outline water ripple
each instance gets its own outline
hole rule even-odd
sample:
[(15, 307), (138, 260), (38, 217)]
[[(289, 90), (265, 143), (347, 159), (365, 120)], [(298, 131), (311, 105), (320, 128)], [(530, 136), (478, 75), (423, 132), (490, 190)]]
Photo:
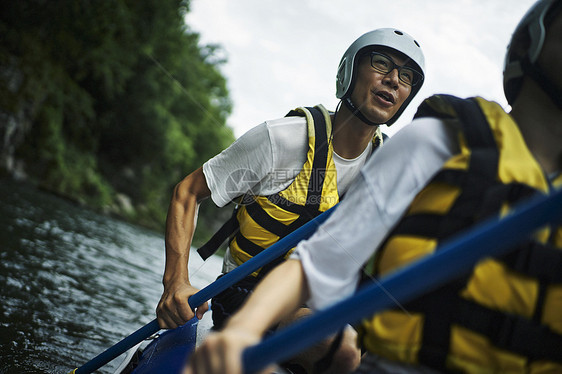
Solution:
[[(3, 197), (0, 204), (0, 373), (64, 373), (84, 363), (137, 329), (155, 318), (154, 309), (162, 291), (161, 279), (164, 266), (164, 243), (161, 235), (77, 207), (63, 200), (11, 182), (0, 181), (0, 193)], [(197, 287), (202, 287), (213, 281), (220, 271), (220, 259), (213, 257), (204, 264), (195, 256), (191, 256), (190, 272)], [(112, 373), (119, 361), (101, 368), (100, 373)]]

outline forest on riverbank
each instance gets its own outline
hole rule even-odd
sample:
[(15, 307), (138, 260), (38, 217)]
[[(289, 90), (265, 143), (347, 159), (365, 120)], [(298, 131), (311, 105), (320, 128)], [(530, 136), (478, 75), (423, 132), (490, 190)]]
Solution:
[[(73, 0), (28, 0), (3, 2), (0, 17), (0, 166), (2, 175), (30, 182), (42, 188), (99, 211), (120, 216), (130, 221), (162, 232), (166, 213), (173, 186), (185, 176), (234, 141), (233, 131), (225, 124), (232, 107), (225, 80), (218, 67), (225, 61), (219, 45), (201, 45), (198, 34), (185, 23), (185, 16), (189, 11), (189, 0), (147, 0), (77, 1)], [(212, 204), (203, 204), (199, 227), (214, 227), (221, 220)]]

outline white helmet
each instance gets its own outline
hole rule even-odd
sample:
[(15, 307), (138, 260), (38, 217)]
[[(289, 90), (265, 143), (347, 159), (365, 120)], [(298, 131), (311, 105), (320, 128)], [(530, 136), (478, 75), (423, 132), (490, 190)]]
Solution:
[[(372, 49), (375, 47), (385, 47), (393, 49), (407, 56), (416, 66), (424, 78), (425, 76), (425, 59), (419, 43), (409, 35), (399, 30), (391, 28), (381, 28), (366, 33), (361, 36), (351, 44), (344, 54), (340, 62), (337, 74), (336, 87), (336, 97), (343, 100), (347, 105), (351, 105), (354, 113), (358, 112), (361, 119), (372, 125), (378, 124), (368, 122), (351, 102), (350, 98), (355, 82), (355, 76), (358, 60), (358, 56), (367, 49)], [(394, 123), (402, 113), (409, 103), (421, 88), (423, 81), (423, 77), (419, 84), (412, 86), (411, 93), (394, 116), (385, 123), (388, 125)]]
[[(518, 94), (522, 84), (523, 76), (528, 76), (536, 81), (558, 106), (562, 108), (562, 88), (554, 86), (549, 78), (545, 76), (537, 62), (545, 41), (547, 27), (550, 19), (562, 9), (562, 0), (539, 0), (532, 6), (520, 21), (514, 32), (507, 50), (504, 66), (503, 76), (504, 90), (508, 103), (512, 105)], [(521, 47), (525, 47), (522, 54)]]

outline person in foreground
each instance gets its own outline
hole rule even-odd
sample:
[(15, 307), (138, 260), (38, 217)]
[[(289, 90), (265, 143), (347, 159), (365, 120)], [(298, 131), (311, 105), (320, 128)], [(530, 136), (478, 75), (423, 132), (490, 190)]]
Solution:
[[(512, 111), (508, 114), (498, 104), (479, 98), (462, 99), (445, 95), (432, 96), (421, 105), (414, 121), (398, 133), (371, 158), (339, 207), (309, 240), (300, 243), (291, 258), (266, 276), (238, 313), (232, 316), (223, 331), (209, 336), (190, 358), (184, 373), (242, 373), (241, 354), (245, 347), (258, 343), (267, 329), (303, 303), (321, 309), (353, 293), (359, 283), (361, 270), (371, 278), (383, 276), (421, 257), (432, 254), (442, 241), (492, 215), (505, 216), (512, 206), (536, 193), (546, 194), (562, 185), (562, 0), (539, 0), (527, 13), (516, 28), (507, 51), (504, 70), (504, 90)], [(367, 317), (359, 328), (358, 343), (366, 352), (356, 373), (415, 373), (454, 372), (477, 373), (561, 373), (562, 366), (562, 226), (551, 226), (540, 230), (505, 257), (483, 259), (464, 277), (405, 305)]]
[[(316, 216), (338, 203), (352, 181), (375, 149), (384, 142), (379, 125), (394, 123), (421, 88), (424, 78), (424, 56), (418, 43), (409, 35), (399, 30), (384, 28), (365, 33), (351, 44), (343, 56), (337, 72), (336, 95), (341, 101), (335, 113), (328, 112), (322, 105), (312, 108), (299, 108), (283, 118), (266, 122), (245, 134), (228, 148), (188, 176), (176, 186), (168, 212), (166, 231), (166, 265), (163, 279), (164, 291), (157, 308), (158, 323), (163, 328), (173, 328), (186, 322), (195, 315), (188, 304), (188, 297), (199, 291), (190, 285), (188, 270), (189, 251), (195, 227), (198, 205), (209, 196), (221, 207), (241, 196), (242, 200), (230, 219), (209, 243), (198, 250), (204, 258), (212, 254), (225, 238), (230, 237), (229, 246), (224, 257), (223, 273), (231, 271)], [(329, 346), (308, 352), (293, 370), (303, 369), (307, 372), (346, 372), (358, 365), (360, 354), (355, 345), (355, 331), (350, 327), (345, 330), (342, 341), (334, 356), (321, 360)], [(280, 258), (272, 264), (259, 270), (213, 298), (212, 306), (214, 328), (220, 329), (227, 318), (236, 311), (261, 278), (284, 258)], [(280, 322), (284, 324), (307, 315), (310, 310), (302, 309)], [(209, 307), (205, 304), (196, 309), (198, 319)]]

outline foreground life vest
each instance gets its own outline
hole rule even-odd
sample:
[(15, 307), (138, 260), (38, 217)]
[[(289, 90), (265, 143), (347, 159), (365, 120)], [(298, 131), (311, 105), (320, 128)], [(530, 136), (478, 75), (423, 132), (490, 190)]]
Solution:
[[(338, 203), (339, 199), (337, 188), (337, 175), (333, 157), (333, 146), (331, 141), (332, 129), (330, 114), (322, 105), (311, 108), (302, 107), (290, 112), (287, 116), (306, 116), (308, 128), (308, 148), (306, 160), (303, 167), (292, 183), (285, 189), (273, 195), (263, 196), (245, 195), (242, 203), (230, 219), (208, 243), (198, 250), (204, 259), (214, 252), (226, 237), (230, 236), (230, 253), (238, 265), (242, 264), (279, 240)], [(289, 253), (267, 265), (263, 270), (256, 271), (253, 275), (263, 275), (289, 255)], [(378, 128), (373, 141), (373, 149), (382, 144), (382, 134)]]
[[(502, 257), (484, 259), (475, 266), (471, 274), (403, 306), (407, 312), (398, 309), (382, 312), (363, 322), (359, 334), (360, 343), (371, 352), (387, 358), (413, 364), (420, 363), (444, 371), (476, 373), (527, 373), (562, 372), (562, 227), (542, 228), (530, 239)], [(443, 95), (427, 99), (415, 115), (459, 120), (460, 124), (459, 140), (460, 152), (448, 160), (440, 171), (415, 198), (403, 218), (388, 236), (375, 257), (373, 276), (381, 276), (435, 251), (443, 240), (491, 215), (505, 216), (511, 206), (533, 194), (547, 192), (562, 185), (562, 176), (549, 183), (538, 163), (529, 151), (515, 121), (496, 104), (477, 98), (465, 100)]]

